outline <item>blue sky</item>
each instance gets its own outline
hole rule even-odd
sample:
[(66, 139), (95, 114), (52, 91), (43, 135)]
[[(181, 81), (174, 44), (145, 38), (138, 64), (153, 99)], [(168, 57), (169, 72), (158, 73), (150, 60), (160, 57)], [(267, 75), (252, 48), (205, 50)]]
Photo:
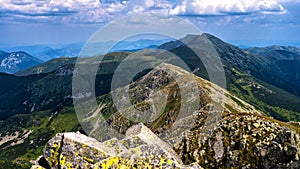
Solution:
[(295, 45), (300, 46), (300, 0), (198, 0), (95, 0), (0, 0), (0, 45), (6, 46), (40, 44), (61, 44), (85, 41), (98, 29), (112, 21), (121, 17), (138, 13), (152, 12), (179, 16), (184, 19), (188, 20), (194, 24), (201, 30), (205, 32), (211, 33), (229, 42), (244, 45), (259, 46), (275, 44), (284, 45)]

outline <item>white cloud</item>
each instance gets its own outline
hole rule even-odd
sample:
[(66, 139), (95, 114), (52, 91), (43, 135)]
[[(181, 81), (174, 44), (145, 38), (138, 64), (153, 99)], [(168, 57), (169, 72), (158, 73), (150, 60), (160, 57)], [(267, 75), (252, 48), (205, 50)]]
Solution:
[(37, 15), (41, 14), (41, 15), (46, 13), (64, 11), (78, 11), (85, 8), (95, 8), (99, 7), (100, 3), (98, 0), (42, 0), (38, 1), (32, 0), (0, 0), (0, 10), (3, 11), (7, 11), (14, 12), (22, 14), (33, 14)]
[(275, 0), (230, 0), (226, 1), (222, 0), (183, 0), (181, 4), (177, 5), (176, 6), (175, 8), (171, 10), (171, 14), (180, 15), (223, 15), (236, 13), (252, 13), (263, 12), (274, 13), (283, 12), (285, 11), (284, 7)]
[(5, 14), (6, 17), (26, 19), (40, 19), (42, 16), (49, 19), (49, 21), (62, 22), (85, 23), (95, 23), (106, 22), (128, 14), (147, 12), (157, 12), (166, 14), (181, 15), (230, 15), (258, 13), (283, 13), (285, 10), (281, 3), (290, 2), (290, 0), (210, 0), (185, 0), (181, 1), (167, 0), (37, 0), (0, 0), (0, 12)]

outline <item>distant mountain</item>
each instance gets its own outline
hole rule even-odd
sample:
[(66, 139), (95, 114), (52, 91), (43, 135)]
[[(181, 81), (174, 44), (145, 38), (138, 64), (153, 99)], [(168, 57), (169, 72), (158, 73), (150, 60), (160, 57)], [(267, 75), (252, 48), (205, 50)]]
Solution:
[(155, 40), (139, 39), (141, 40), (133, 41), (122, 41), (116, 44), (110, 51), (111, 52), (129, 51), (133, 51), (140, 50), (146, 48), (154, 48), (169, 40)]
[(265, 60), (265, 64), (269, 70), (268, 73), (261, 77), (265, 80), (265, 81), (271, 83), (292, 93), (296, 94), (300, 97), (300, 48), (295, 47), (275, 46), (268, 46), (270, 47), (254, 48), (250, 48), (246, 50), (246, 51), (259, 57)]
[(242, 49), (246, 49), (250, 48), (250, 46), (242, 45), (238, 45), (238, 47)]
[(41, 60), (46, 61), (64, 56), (72, 57), (76, 57), (78, 56), (80, 51), (84, 44), (85, 43), (73, 43), (75, 44), (61, 45), (38, 45), (22, 46), (8, 47), (3, 49), (3, 50), (8, 51), (16, 51), (21, 50), (31, 54), (33, 56)]
[(47, 48), (49, 49), (36, 53), (31, 54), (38, 58), (42, 59), (43, 61), (47, 61), (52, 59), (66, 56), (67, 57), (77, 57), (79, 55), (81, 48), (71, 48), (72, 47), (68, 48), (59, 49)]
[(63, 66), (68, 65), (74, 65), (76, 62), (77, 58), (61, 57), (60, 58), (52, 59), (48, 61), (33, 67), (23, 70), (20, 71), (15, 73), (15, 75), (22, 76), (26, 76), (34, 74), (42, 74), (49, 73), (56, 70), (57, 69)]
[(293, 60), (300, 61), (300, 48), (288, 46), (270, 46), (266, 47), (254, 47), (246, 49), (246, 51), (250, 52), (250, 53), (266, 57), (271, 60)]
[(15, 52), (9, 53), (2, 51), (0, 51), (0, 72), (10, 73), (12, 74), (18, 71), (23, 70), (27, 68), (35, 66), (41, 63), (42, 63), (42, 61), (24, 52)]
[(8, 47), (4, 47), (2, 50), (10, 52), (17, 51), (24, 51), (28, 53), (36, 53), (44, 51), (49, 49), (52, 48), (51, 46), (47, 45), (29, 45), (27, 46), (18, 46)]
[[(82, 48), (84, 47), (85, 43), (83, 42), (78, 42), (80, 43), (76, 43), (64, 45), (38, 45), (24, 46), (20, 46), (4, 48), (3, 50), (8, 51), (17, 51), (19, 50), (24, 51), (41, 60), (46, 61), (57, 58), (62, 57), (78, 57)], [(169, 40), (169, 39), (158, 40), (154, 40), (140, 39), (141, 40), (131, 41), (126, 41), (116, 42), (112, 41), (104, 42), (98, 42), (90, 43), (88, 47), (93, 49), (93, 51), (97, 51), (96, 53), (92, 53), (88, 56), (83, 56), (85, 57), (89, 57), (97, 55), (101, 55), (112, 52), (129, 51), (136, 51), (141, 50), (145, 48), (154, 48)]]
[[(58, 69), (61, 67), (69, 66), (70, 67), (74, 67), (75, 64), (78, 58), (76, 57), (71, 57), (73, 58), (67, 57), (62, 57), (54, 59), (53, 59), (36, 66), (20, 71), (15, 73), (15, 75), (20, 76), (25, 76), (39, 74), (44, 74), (49, 73)], [(113, 52), (105, 55), (96, 56), (92, 57), (82, 58), (82, 63), (87, 64), (95, 64), (99, 62), (100, 61), (100, 57), (104, 56), (103, 63), (103, 64), (112, 66), (109, 69), (113, 70), (116, 67), (109, 64), (112, 63), (112, 64), (120, 62), (127, 56), (133, 52)], [(109, 63), (105, 63), (105, 61), (109, 61)]]

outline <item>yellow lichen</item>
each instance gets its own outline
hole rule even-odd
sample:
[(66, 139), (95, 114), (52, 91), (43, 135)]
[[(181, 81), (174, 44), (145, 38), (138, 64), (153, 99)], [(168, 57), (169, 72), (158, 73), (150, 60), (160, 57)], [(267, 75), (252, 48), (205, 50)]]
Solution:
[(173, 163), (173, 161), (169, 159), (167, 159), (167, 163), (170, 165), (174, 164)]
[(84, 156), (83, 159), (88, 162), (90, 163), (94, 163), (94, 160), (90, 158)]
[(101, 165), (102, 168), (104, 169), (108, 169), (114, 167), (117, 163), (118, 165), (119, 159), (118, 157), (111, 157), (113, 158), (109, 158), (103, 161)]
[(159, 166), (161, 166), (165, 163), (165, 159), (164, 158), (160, 158)]
[(60, 164), (61, 166), (65, 166), (66, 162), (66, 157), (65, 157), (62, 155), (60, 155)]

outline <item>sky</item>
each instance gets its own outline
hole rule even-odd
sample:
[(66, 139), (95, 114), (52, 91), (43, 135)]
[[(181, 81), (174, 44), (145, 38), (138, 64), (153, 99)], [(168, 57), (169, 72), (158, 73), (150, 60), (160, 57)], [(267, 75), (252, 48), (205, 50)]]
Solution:
[[(95, 32), (108, 24), (125, 16), (129, 16), (142, 13), (155, 13), (176, 16), (193, 23), (198, 28), (202, 31), (215, 35), (226, 41), (237, 45), (260, 46), (276, 44), (279, 45), (285, 45), (300, 46), (300, 0), (0, 0), (0, 46), (7, 46), (28, 45), (39, 44), (62, 44), (87, 41)], [(140, 20), (135, 23), (144, 21)], [(127, 22), (131, 26), (131, 22)], [(118, 31), (122, 31), (121, 27)]]

